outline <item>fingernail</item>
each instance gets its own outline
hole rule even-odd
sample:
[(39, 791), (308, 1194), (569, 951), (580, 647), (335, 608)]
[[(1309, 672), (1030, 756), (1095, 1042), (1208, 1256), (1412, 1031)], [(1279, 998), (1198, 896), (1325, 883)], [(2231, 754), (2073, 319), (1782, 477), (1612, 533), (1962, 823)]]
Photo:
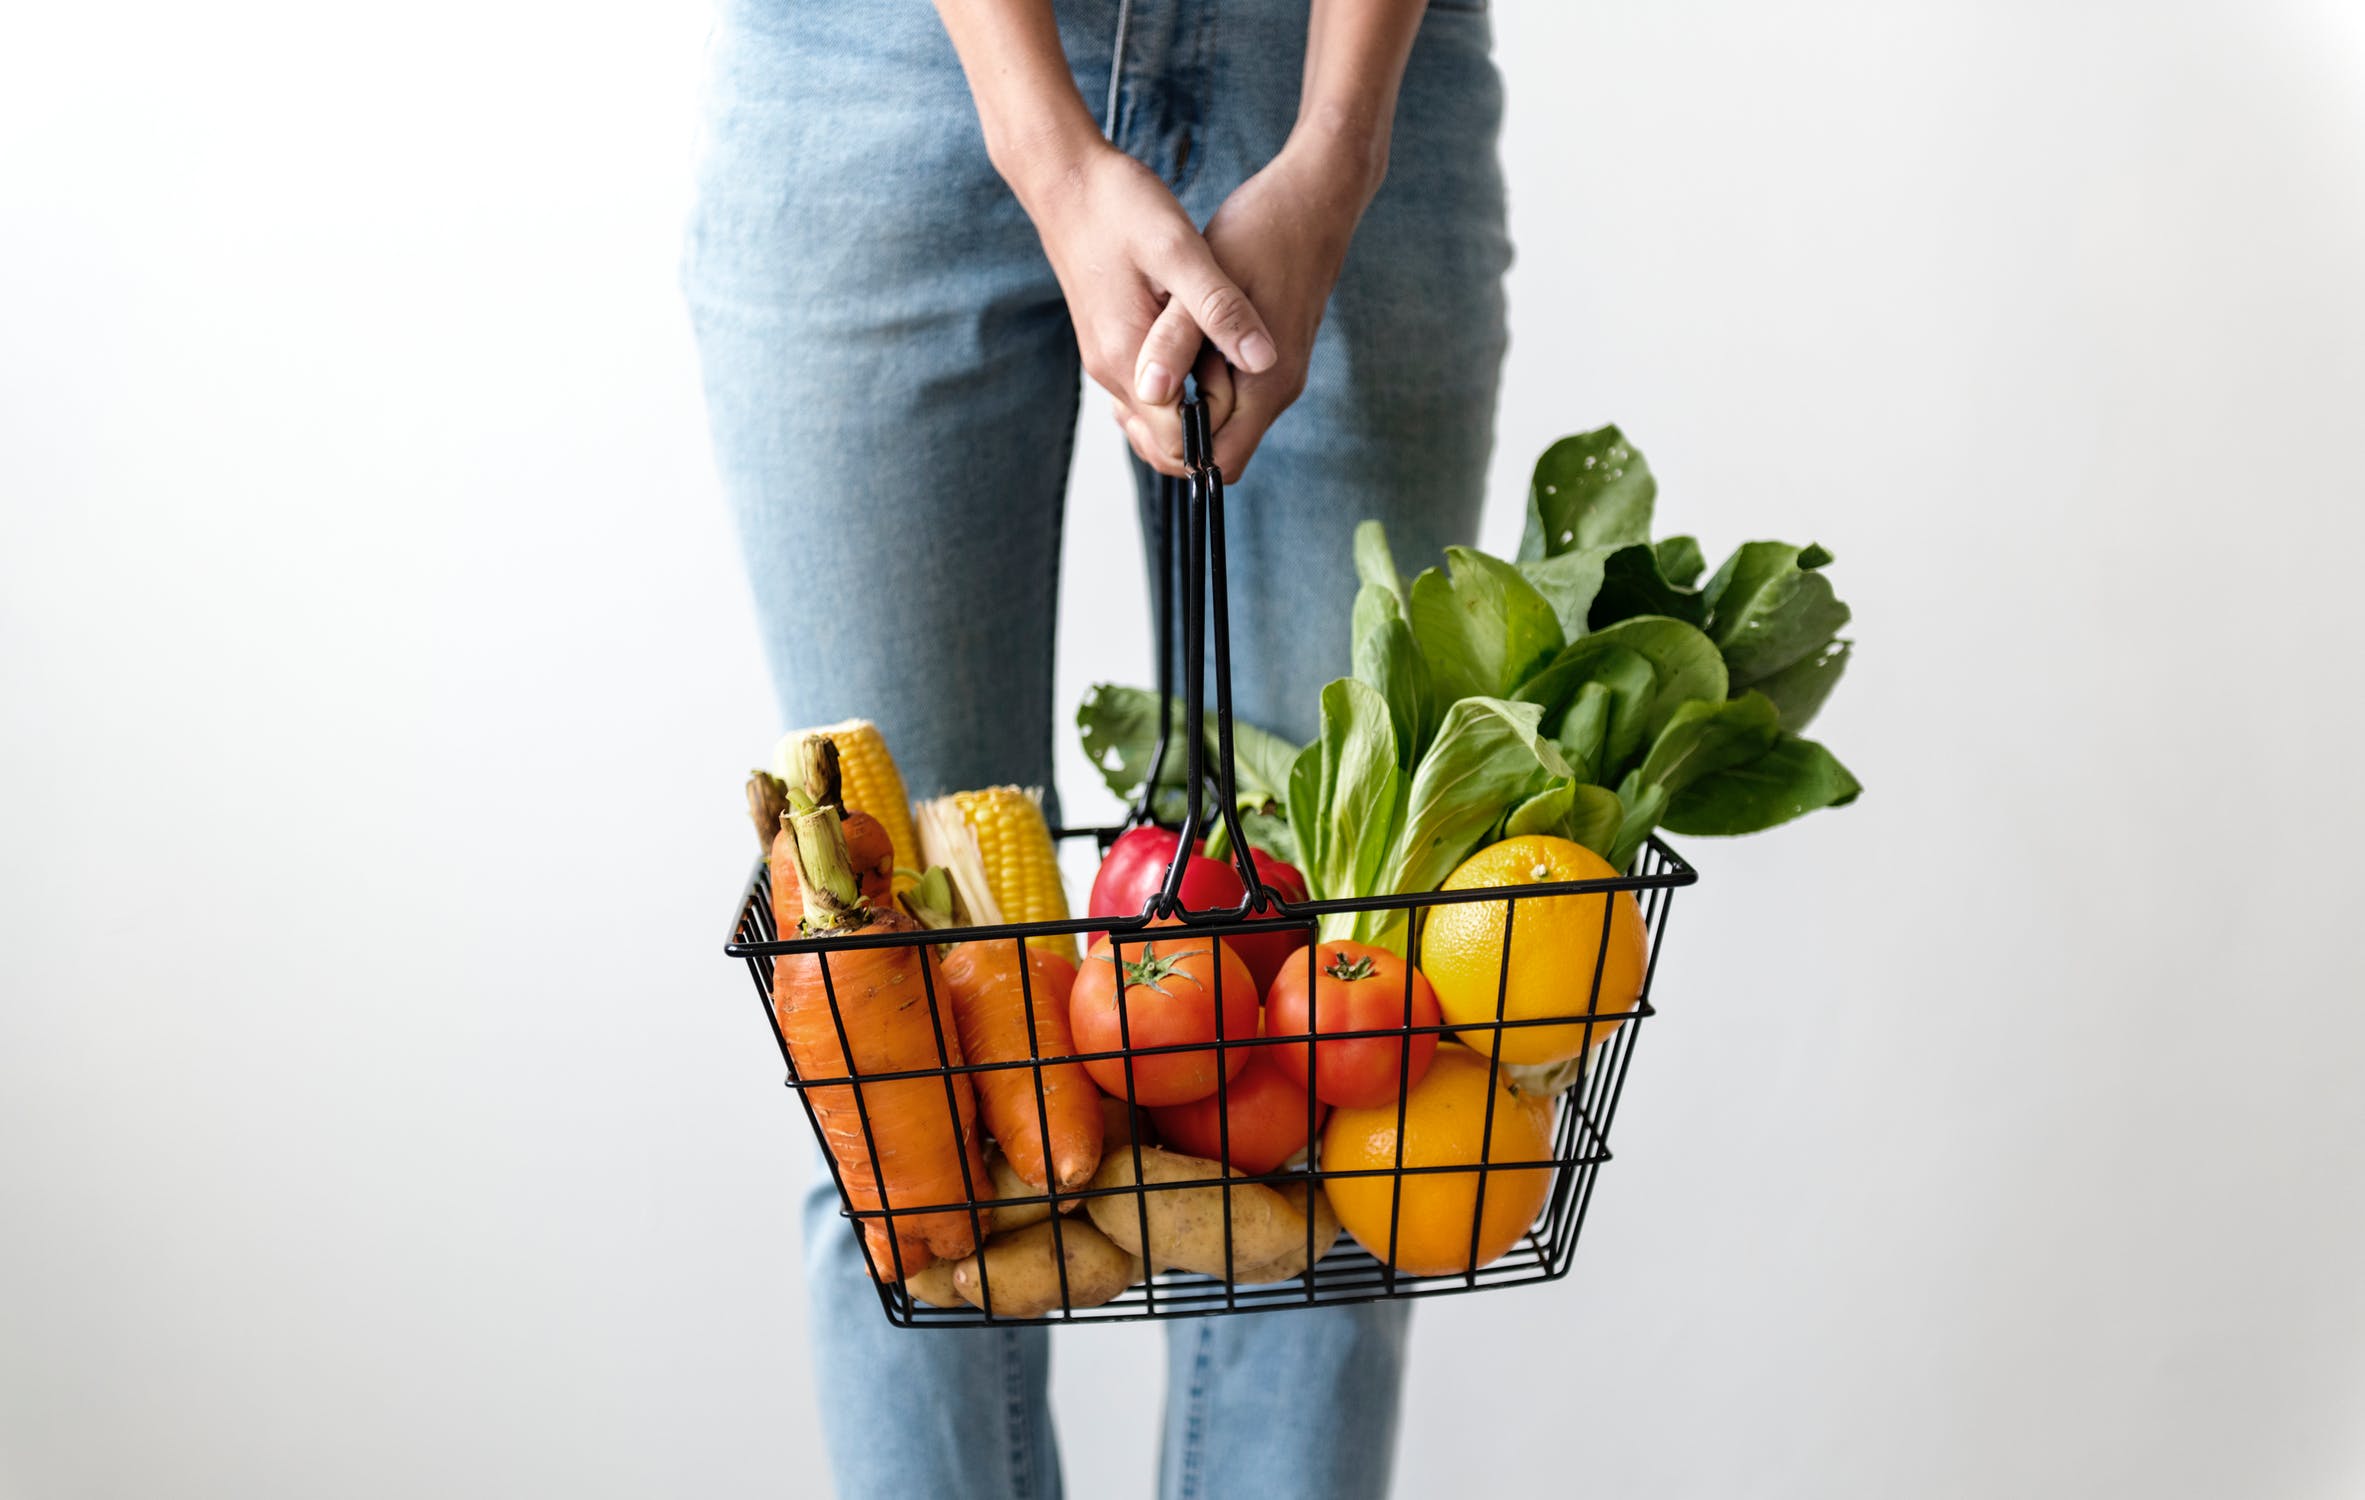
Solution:
[(1276, 358), (1276, 351), (1270, 339), (1260, 332), (1251, 332), (1241, 340), (1241, 351), (1245, 368), (1251, 373), (1260, 373), (1272, 366)]
[(1141, 400), (1154, 404), (1163, 404), (1170, 399), (1173, 374), (1160, 363), (1152, 362), (1145, 367), (1139, 378), (1136, 392)]

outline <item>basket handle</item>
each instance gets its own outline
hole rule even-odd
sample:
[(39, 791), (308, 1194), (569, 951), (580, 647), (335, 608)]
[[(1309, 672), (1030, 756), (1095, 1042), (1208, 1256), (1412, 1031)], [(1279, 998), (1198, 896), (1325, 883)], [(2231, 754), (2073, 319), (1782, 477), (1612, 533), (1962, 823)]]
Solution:
[[(1246, 895), (1241, 907), (1220, 916), (1243, 919), (1264, 907), (1282, 905), (1265, 887), (1238, 822), (1232, 722), (1222, 474), (1215, 462), (1205, 401), (1194, 391), (1181, 406), (1186, 477), (1161, 476), (1156, 494), (1157, 574), (1161, 584), (1157, 626), (1158, 736), (1139, 799), (1127, 818), (1128, 827), (1149, 823), (1158, 779), (1170, 749), (1174, 633), (1179, 623), (1183, 659), (1188, 797), (1173, 856), (1147, 916), (1183, 916), (1179, 891), (1188, 858), (1204, 824), (1204, 799), (1212, 791)], [(1217, 757), (1212, 776), (1205, 762), (1206, 675), (1210, 625), (1212, 630)]]

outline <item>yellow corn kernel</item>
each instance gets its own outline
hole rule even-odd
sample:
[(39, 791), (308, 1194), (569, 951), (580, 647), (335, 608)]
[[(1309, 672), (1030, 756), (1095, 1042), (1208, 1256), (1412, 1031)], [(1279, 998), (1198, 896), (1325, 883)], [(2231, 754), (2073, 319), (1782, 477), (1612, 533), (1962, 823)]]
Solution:
[[(1004, 922), (1028, 922), (1065, 919), (1069, 913), (1052, 840), (1041, 808), (1039, 791), (1011, 786), (955, 793), (951, 799), (975, 842), (993, 902)], [(1077, 951), (1072, 936), (1057, 935), (1030, 938), (1030, 945), (1074, 960)]]
[(889, 837), (898, 874), (894, 885), (901, 891), (910, 881), (902, 872), (919, 869), (918, 841), (915, 837), (908, 798), (900, 772), (875, 724), (861, 718), (819, 728), (796, 731), (784, 737), (775, 753), (775, 773), (795, 785), (801, 774), (800, 744), (811, 736), (827, 736), (837, 746), (844, 804), (848, 811), (860, 811), (879, 821)]

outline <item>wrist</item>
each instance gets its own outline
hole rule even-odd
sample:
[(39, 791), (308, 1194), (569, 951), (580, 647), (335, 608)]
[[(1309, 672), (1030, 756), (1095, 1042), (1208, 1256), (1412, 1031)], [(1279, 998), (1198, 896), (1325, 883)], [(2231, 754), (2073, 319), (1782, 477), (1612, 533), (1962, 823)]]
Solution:
[(1078, 99), (1073, 109), (1061, 108), (1020, 120), (1004, 119), (986, 122), (985, 131), (989, 160), (1031, 216), (1080, 180), (1086, 167), (1102, 152), (1112, 149)]
[(1350, 201), (1358, 214), (1377, 192), (1386, 175), (1389, 146), (1389, 121), (1343, 103), (1308, 99), (1283, 149), (1283, 156), (1298, 163), (1310, 180)]

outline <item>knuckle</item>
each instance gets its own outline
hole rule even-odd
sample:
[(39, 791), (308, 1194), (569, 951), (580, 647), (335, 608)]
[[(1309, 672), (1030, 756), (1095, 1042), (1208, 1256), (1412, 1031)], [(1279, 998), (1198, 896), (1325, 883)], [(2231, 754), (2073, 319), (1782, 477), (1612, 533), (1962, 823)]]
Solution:
[(1238, 289), (1227, 284), (1220, 284), (1206, 290), (1199, 299), (1197, 310), (1201, 326), (1211, 332), (1232, 332), (1245, 322), (1248, 305), (1245, 297)]

